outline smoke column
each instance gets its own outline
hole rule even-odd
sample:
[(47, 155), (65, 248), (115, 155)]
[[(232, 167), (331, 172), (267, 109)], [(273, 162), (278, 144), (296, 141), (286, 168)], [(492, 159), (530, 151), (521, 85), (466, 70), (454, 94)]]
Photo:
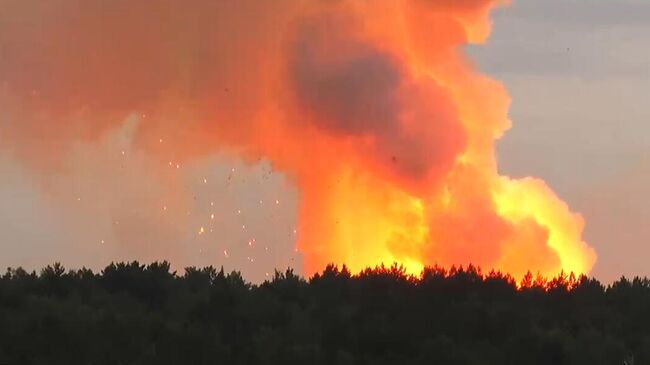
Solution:
[[(484, 43), (490, 32), (489, 13), (500, 2), (495, 0), (304, 0), (208, 0), (137, 2), (126, 0), (0, 0), (0, 147), (43, 177), (70, 167), (65, 156), (79, 143), (97, 143), (129, 119), (134, 120), (130, 134), (141, 160), (184, 164), (218, 152), (231, 153), (250, 163), (266, 159), (299, 189), (298, 248), (303, 253), (305, 272), (311, 274), (329, 263), (346, 264), (354, 271), (381, 263), (403, 263), (409, 272), (417, 273), (426, 265), (472, 264), (503, 270), (519, 277), (529, 270), (551, 276), (562, 270), (588, 274), (595, 262), (595, 253), (582, 239), (584, 222), (538, 178), (513, 179), (499, 175), (493, 145), (511, 125), (508, 116), (509, 97), (501, 84), (477, 72), (464, 53), (464, 45)], [(158, 188), (173, 191), (173, 184), (161, 180)], [(44, 181), (41, 189), (51, 189), (51, 182)], [(143, 162), (138, 174), (150, 166)]]

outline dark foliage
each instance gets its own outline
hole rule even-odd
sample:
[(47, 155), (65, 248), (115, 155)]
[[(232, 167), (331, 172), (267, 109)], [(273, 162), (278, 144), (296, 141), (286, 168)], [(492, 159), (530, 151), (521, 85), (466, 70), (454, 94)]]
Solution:
[(109, 265), (98, 275), (89, 270), (67, 271), (58, 264), (44, 268), (39, 275), (19, 269), (9, 270), (0, 279), (0, 364), (407, 364), (555, 365), (568, 364), (650, 364), (650, 283), (649, 279), (620, 280), (607, 288), (594, 279), (562, 275), (549, 281), (528, 274), (518, 285), (509, 276), (493, 272), (485, 275), (475, 268), (427, 268), (420, 279), (409, 276), (398, 266), (369, 269), (358, 275), (331, 266), (307, 281), (290, 271), (275, 274), (273, 279), (258, 285), (250, 285), (236, 272), (228, 274), (213, 268), (188, 268), (182, 276), (171, 271), (167, 262), (144, 265), (134, 262)]

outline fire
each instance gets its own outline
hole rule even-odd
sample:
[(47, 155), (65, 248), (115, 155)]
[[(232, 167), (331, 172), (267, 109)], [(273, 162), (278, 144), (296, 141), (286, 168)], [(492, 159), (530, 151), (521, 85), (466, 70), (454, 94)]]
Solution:
[[(495, 142), (511, 126), (507, 114), (509, 99), (502, 85), (475, 72), (469, 61), (464, 58), (461, 48), (464, 44), (482, 42), (489, 34), (488, 11), (498, 3), (494, 1), (477, 1), (458, 3), (439, 1), (435, 2), (383, 2), (367, 8), (358, 4), (364, 36), (377, 52), (386, 52), (400, 62), (401, 81), (395, 85), (399, 108), (394, 134), (387, 138), (379, 131), (370, 130), (371, 138), (353, 136), (355, 146), (328, 146), (314, 154), (326, 156), (334, 149), (349, 157), (339, 166), (329, 165), (318, 171), (319, 181), (310, 180), (304, 185), (299, 245), (305, 256), (307, 272), (317, 271), (330, 262), (347, 265), (354, 271), (379, 264), (401, 263), (411, 274), (418, 274), (424, 266), (436, 264), (446, 266), (472, 264), (503, 271), (521, 279), (528, 270), (549, 277), (561, 272), (589, 273), (595, 261), (595, 253), (582, 239), (583, 219), (569, 209), (542, 181), (530, 178), (520, 180), (499, 176), (494, 151)], [(328, 39), (327, 48), (338, 41), (343, 44), (336, 57), (345, 57), (347, 40)], [(367, 147), (378, 140), (384, 145), (381, 152)], [(402, 149), (394, 149), (391, 144), (413, 144)], [(351, 50), (350, 63), (359, 61)], [(419, 159), (421, 155), (436, 156), (430, 159)], [(387, 156), (385, 149), (398, 156)], [(379, 91), (374, 97), (385, 97)], [(316, 103), (308, 111), (318, 108)]]
[[(529, 178), (518, 180), (512, 180), (502, 177), (501, 182), (502, 186), (498, 187), (494, 194), (494, 200), (498, 214), (515, 225), (524, 225), (527, 220), (531, 220), (546, 231), (546, 243), (551, 250), (555, 252), (559, 260), (559, 267), (566, 272), (583, 273), (588, 273), (594, 262), (594, 255), (587, 247), (581, 238), (584, 222), (581, 216), (570, 212), (566, 204), (557, 198), (551, 190), (540, 180)], [(517, 269), (514, 262), (510, 265), (504, 261), (504, 269), (521, 275), (525, 274), (525, 267)], [(541, 271), (548, 277), (556, 273), (558, 268), (557, 264)]]
[(409, 273), (419, 274), (427, 262), (422, 256), (428, 237), (428, 228), (425, 218), (425, 211), (422, 201), (374, 177), (368, 176), (360, 176), (352, 171), (347, 171), (336, 177), (337, 184), (327, 191), (315, 192), (314, 200), (306, 196), (303, 202), (306, 206), (319, 201), (323, 204), (318, 207), (304, 206), (303, 210), (315, 210), (319, 213), (301, 221), (299, 243), (301, 251), (306, 255), (308, 270), (319, 270), (329, 263), (346, 264), (353, 272), (382, 263), (390, 264), (398, 262), (405, 266)]
[[(300, 191), (297, 245), (303, 255), (307, 275), (330, 263), (345, 264), (354, 271), (380, 264), (401, 263), (411, 273), (419, 273), (426, 265), (473, 265), (505, 271), (519, 278), (529, 271), (552, 277), (561, 270), (587, 274), (595, 263), (596, 253), (582, 240), (583, 219), (568, 208), (543, 181), (531, 178), (513, 179), (499, 175), (493, 146), (511, 125), (508, 116), (509, 97), (501, 84), (477, 72), (462, 50), (465, 45), (483, 43), (490, 34), (490, 12), (504, 0), (371, 0), (303, 1), (264, 0), (118, 3), (107, 0), (70, 4), (64, 0), (44, 2), (21, 0), (0, 17), (0, 44), (5, 50), (0, 66), (4, 83), (0, 105), (9, 116), (26, 120), (20, 126), (0, 127), (17, 155), (37, 165), (51, 163), (67, 141), (92, 138), (106, 131), (117, 116), (139, 113), (136, 143), (168, 168), (179, 169), (188, 160), (223, 151), (237, 154), (248, 162), (267, 158), (276, 170), (286, 174)], [(52, 18), (31, 18), (30, 13), (47, 14), (50, 7), (58, 10)], [(106, 14), (121, 15), (113, 21), (105, 20)], [(49, 39), (49, 47), (40, 47), (41, 39)], [(29, 64), (32, 72), (24, 73), (22, 64)], [(22, 143), (37, 140), (49, 143)]]

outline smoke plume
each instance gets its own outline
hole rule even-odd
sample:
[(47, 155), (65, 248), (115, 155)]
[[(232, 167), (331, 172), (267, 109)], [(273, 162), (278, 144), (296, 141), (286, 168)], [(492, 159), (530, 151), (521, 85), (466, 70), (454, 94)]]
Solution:
[[(345, 264), (355, 270), (381, 263), (399, 262), (415, 273), (426, 265), (474, 264), (522, 276), (527, 270), (552, 275), (561, 270), (587, 273), (595, 262), (595, 253), (582, 239), (583, 221), (540, 180), (532, 178), (517, 180), (498, 175), (493, 144), (509, 127), (507, 94), (500, 84), (477, 72), (463, 53), (463, 46), (484, 42), (490, 31), (489, 12), (501, 2), (494, 0), (424, 0), (338, 1), (264, 0), (214, 1), (207, 0), (139, 2), (124, 0), (0, 0), (0, 148), (43, 177), (39, 188), (50, 193), (78, 178), (52, 182), (52, 177), (94, 170), (81, 162), (71, 163), (70, 155), (78, 145), (97, 146), (130, 119), (130, 142), (140, 161), (131, 176), (151, 175), (156, 187), (132, 185), (133, 207), (157, 205), (156, 196), (180, 194), (162, 166), (185, 165), (217, 153), (233, 154), (250, 163), (266, 159), (299, 189), (297, 241), (308, 274), (330, 263)], [(139, 230), (159, 230), (139, 223), (123, 231), (122, 243)], [(121, 194), (95, 183), (95, 195), (108, 197)], [(172, 258), (183, 254), (162, 248), (148, 247)], [(170, 217), (166, 229), (182, 224), (183, 216)]]

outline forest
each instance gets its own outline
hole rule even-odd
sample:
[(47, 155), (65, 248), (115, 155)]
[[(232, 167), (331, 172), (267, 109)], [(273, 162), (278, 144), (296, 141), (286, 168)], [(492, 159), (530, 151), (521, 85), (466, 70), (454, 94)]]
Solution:
[(58, 263), (37, 272), (28, 272), (23, 269), (8, 269), (0, 278), (0, 364), (338, 364), (438, 364), (443, 365), (626, 364), (650, 364), (650, 280), (646, 278), (622, 279), (606, 286), (593, 278), (562, 274), (549, 280), (529, 274), (520, 282), (498, 272), (483, 273), (477, 267), (426, 268), (420, 277), (408, 276), (400, 266), (378, 267), (353, 275), (344, 267), (330, 266), (307, 280), (291, 271), (277, 272), (270, 280), (255, 285), (245, 281), (238, 272), (226, 273), (223, 269), (190, 267), (179, 273), (173, 272), (167, 262), (144, 263), (114, 263), (97, 273), (87, 269), (67, 270)]

